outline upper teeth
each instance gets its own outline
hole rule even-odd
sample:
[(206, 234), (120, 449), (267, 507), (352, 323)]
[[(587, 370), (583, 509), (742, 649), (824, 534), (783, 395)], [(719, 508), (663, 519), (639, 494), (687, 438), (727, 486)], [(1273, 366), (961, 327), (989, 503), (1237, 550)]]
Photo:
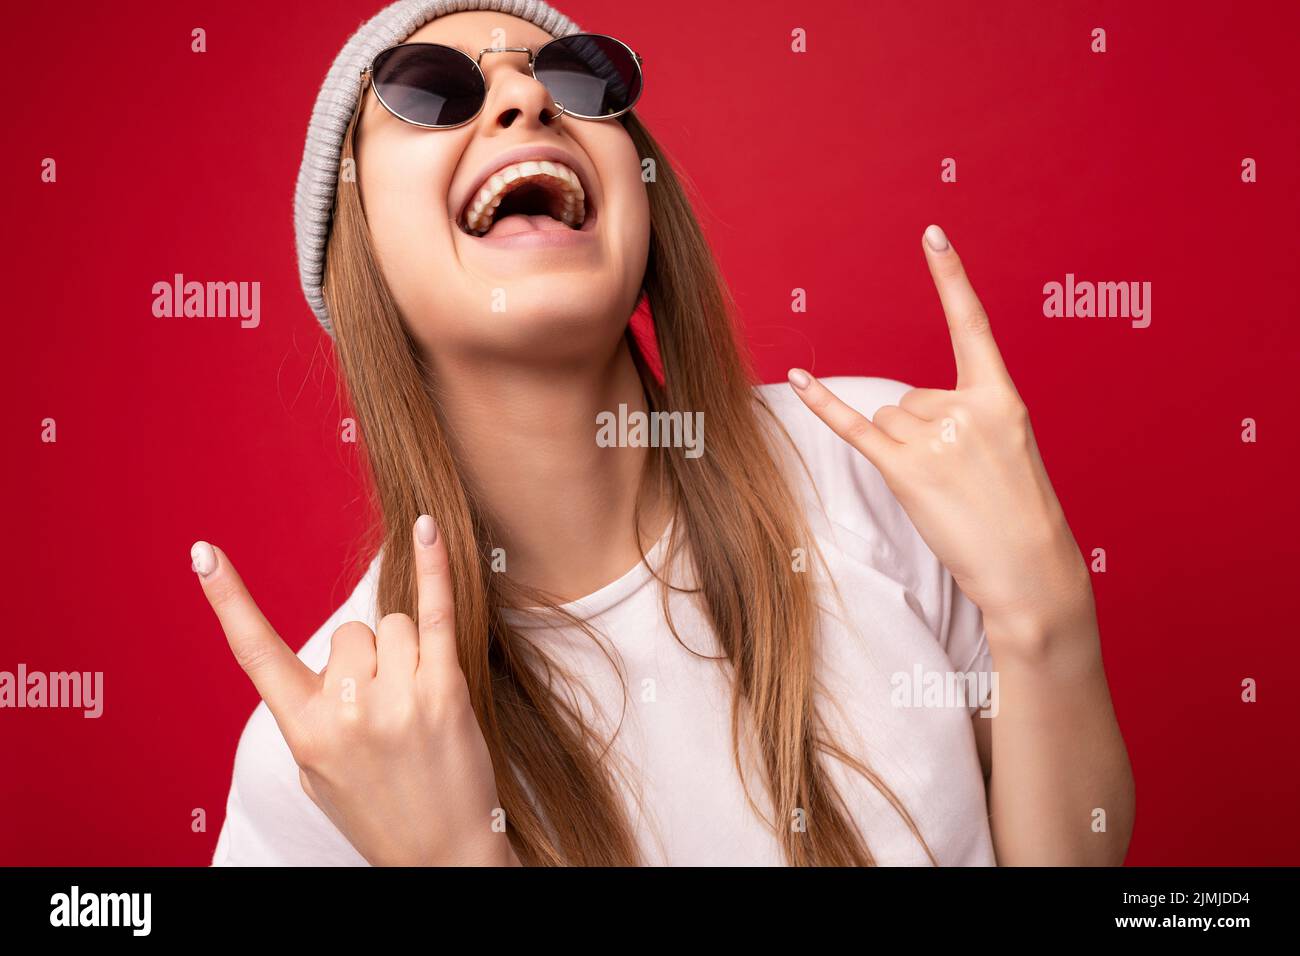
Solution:
[(562, 163), (543, 160), (521, 162), (504, 167), (489, 178), (467, 208), (465, 222), (467, 228), (472, 234), (482, 235), (490, 228), (497, 208), (506, 195), (523, 183), (548, 178), (558, 185), (561, 198), (560, 206), (554, 216), (572, 227), (580, 226), (585, 217), (585, 195), (577, 175), (572, 169)]

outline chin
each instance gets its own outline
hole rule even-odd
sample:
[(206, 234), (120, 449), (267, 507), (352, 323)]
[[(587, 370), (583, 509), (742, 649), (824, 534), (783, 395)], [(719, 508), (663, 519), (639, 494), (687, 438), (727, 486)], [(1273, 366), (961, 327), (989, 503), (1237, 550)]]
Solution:
[(439, 296), (416, 307), (416, 311), (429, 317), (412, 330), (422, 347), (439, 356), (458, 354), (469, 360), (505, 359), (542, 364), (578, 360), (587, 364), (613, 352), (627, 327), (637, 295), (630, 298), (620, 283), (610, 281), (618, 270), (598, 271), (588, 269), (565, 272), (540, 272), (520, 277), (501, 277), (499, 281), (480, 275), (452, 296)]
[(492, 285), (490, 279), (480, 301), (489, 302), (489, 307), (481, 312), (490, 319), (520, 322), (532, 326), (540, 323), (562, 325), (587, 325), (587, 319), (617, 311), (616, 306), (624, 297), (621, 289), (611, 287), (609, 273), (588, 269), (565, 271), (539, 272), (525, 276), (503, 277), (498, 285)]
[[(543, 365), (554, 362), (578, 362), (586, 366), (612, 353), (627, 326), (629, 317), (611, 309), (595, 308), (597, 303), (607, 300), (591, 295), (588, 301), (593, 308), (574, 310), (575, 291), (570, 287), (560, 296), (550, 290), (537, 290), (537, 294), (524, 297), (523, 292), (514, 299), (516, 308), (490, 316), (491, 325), (486, 331), (497, 353), (530, 364)], [(579, 293), (584, 297), (591, 293)]]

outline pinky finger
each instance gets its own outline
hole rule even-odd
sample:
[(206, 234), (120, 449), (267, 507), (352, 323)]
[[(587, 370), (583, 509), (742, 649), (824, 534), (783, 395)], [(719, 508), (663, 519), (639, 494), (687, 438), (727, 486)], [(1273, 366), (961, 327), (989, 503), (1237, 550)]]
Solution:
[(855, 448), (880, 470), (901, 445), (882, 431), (864, 415), (841, 400), (809, 373), (801, 369), (792, 369), (789, 373), (789, 380), (795, 392), (808, 408), (842, 439)]

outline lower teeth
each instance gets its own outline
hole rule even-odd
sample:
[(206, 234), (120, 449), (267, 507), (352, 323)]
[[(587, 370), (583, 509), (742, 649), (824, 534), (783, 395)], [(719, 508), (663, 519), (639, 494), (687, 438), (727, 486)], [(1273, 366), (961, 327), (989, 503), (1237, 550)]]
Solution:
[[(462, 231), (476, 237), (482, 237), (489, 232), (498, 220), (494, 219), (488, 223), (485, 227), (474, 229), (467, 226), (461, 226)], [(580, 225), (574, 223), (557, 217), (551, 217), (556, 221), (571, 229), (581, 229)]]

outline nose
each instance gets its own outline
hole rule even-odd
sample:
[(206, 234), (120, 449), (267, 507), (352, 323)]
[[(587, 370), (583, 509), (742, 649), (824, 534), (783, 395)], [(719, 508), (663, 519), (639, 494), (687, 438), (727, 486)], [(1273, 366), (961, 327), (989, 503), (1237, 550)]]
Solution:
[(558, 119), (559, 111), (546, 87), (533, 77), (528, 67), (528, 50), (510, 49), (485, 51), (480, 59), (480, 65), (487, 83), (486, 101), (480, 121), (507, 129), (520, 122), (542, 126), (552, 126)]

